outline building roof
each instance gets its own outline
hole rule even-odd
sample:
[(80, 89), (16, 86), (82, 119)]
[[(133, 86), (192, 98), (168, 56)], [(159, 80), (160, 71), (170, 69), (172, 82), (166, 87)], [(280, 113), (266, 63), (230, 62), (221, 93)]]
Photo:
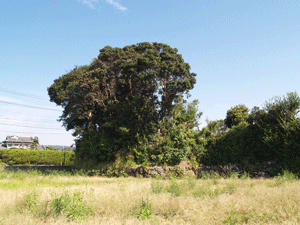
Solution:
[(11, 136), (7, 136), (5, 141), (2, 142), (5, 143), (33, 143), (33, 137), (27, 137)]

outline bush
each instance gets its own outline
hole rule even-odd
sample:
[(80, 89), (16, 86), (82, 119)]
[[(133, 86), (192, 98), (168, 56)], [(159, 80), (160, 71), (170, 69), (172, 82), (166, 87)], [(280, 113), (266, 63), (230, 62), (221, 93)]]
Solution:
[(240, 163), (250, 157), (250, 152), (246, 151), (245, 141), (247, 137), (247, 123), (243, 122), (236, 126), (235, 126), (228, 131), (221, 134), (215, 135), (208, 138), (206, 146), (207, 150), (206, 156), (203, 161), (207, 164), (220, 165), (224, 165), (228, 163)]
[(95, 132), (91, 132), (84, 134), (81, 138), (76, 141), (76, 147), (75, 151), (76, 159), (80, 162), (89, 162), (90, 166), (94, 166), (91, 164), (93, 164), (97, 165), (98, 163), (105, 162), (111, 162), (115, 161), (118, 148), (116, 141), (111, 138), (106, 134), (104, 132), (100, 132), (94, 131)]
[(74, 156), (74, 152), (70, 151), (50, 151), (34, 150), (12, 149), (2, 149), (0, 152), (0, 158), (4, 162), (9, 165), (41, 165), (64, 166), (69, 166), (73, 164)]

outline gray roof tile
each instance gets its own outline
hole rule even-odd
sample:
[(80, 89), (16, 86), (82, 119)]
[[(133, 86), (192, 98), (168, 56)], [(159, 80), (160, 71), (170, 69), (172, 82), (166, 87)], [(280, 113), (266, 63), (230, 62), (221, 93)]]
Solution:
[(5, 143), (32, 143), (33, 141), (33, 137), (27, 137), (11, 136), (7, 136), (5, 141), (2, 142)]

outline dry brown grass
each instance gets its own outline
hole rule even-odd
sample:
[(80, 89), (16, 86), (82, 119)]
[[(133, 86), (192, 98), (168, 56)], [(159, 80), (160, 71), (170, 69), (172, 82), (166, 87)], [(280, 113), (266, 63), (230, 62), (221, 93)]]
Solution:
[[(299, 181), (294, 179), (229, 179), (201, 179), (185, 178), (178, 180), (166, 180), (131, 178), (111, 178), (72, 176), (59, 176), (47, 177), (39, 175), (22, 178), (7, 176), (0, 181), (0, 224), (300, 224), (300, 190)], [(50, 211), (49, 204), (54, 198), (65, 193), (72, 198), (74, 193), (82, 193), (83, 200), (92, 212), (74, 219), (67, 217), (65, 212), (55, 215)], [(146, 208), (150, 210), (150, 216), (144, 216), (142, 200), (147, 200), (149, 204)], [(10, 186), (2, 185), (7, 182), (19, 184)], [(22, 186), (17, 182), (22, 182)]]

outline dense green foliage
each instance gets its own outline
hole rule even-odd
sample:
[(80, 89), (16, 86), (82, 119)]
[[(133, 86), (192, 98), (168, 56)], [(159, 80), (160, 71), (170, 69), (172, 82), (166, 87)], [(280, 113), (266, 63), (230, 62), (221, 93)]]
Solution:
[[(202, 129), (201, 134), (206, 141), (202, 142), (206, 150), (206, 156), (198, 160), (207, 164), (247, 163), (253, 163), (265, 161), (274, 161), (282, 170), (286, 169), (297, 173), (300, 169), (300, 120), (298, 116), (300, 108), (300, 97), (295, 93), (289, 93), (282, 98), (276, 97), (265, 103), (264, 108), (254, 107), (249, 115), (243, 114), (243, 118), (248, 118), (246, 123), (244, 119), (236, 125), (232, 124), (231, 129), (224, 132), (213, 135), (207, 135), (209, 126)], [(243, 110), (244, 113), (249, 110)], [(232, 109), (239, 109), (237, 107)]]
[(194, 128), (198, 126), (198, 120), (203, 113), (198, 113), (197, 104), (199, 103), (195, 100), (191, 104), (184, 100), (176, 102), (170, 117), (166, 118), (159, 123), (159, 132), (152, 135), (147, 139), (143, 137), (135, 149), (135, 158), (137, 162), (150, 161), (154, 161), (158, 163), (165, 163), (173, 165), (180, 163), (183, 160), (188, 159), (192, 161), (196, 161), (196, 156), (201, 154), (200, 146), (196, 143)]
[(74, 156), (74, 152), (70, 151), (54, 151), (48, 150), (50, 151), (35, 150), (13, 149), (1, 149), (0, 154), (0, 159), (5, 163), (9, 165), (48, 165), (59, 166), (63, 165), (65, 166), (69, 166), (73, 164)]
[(85, 133), (84, 133), (80, 139), (77, 142), (75, 151), (76, 157), (79, 161), (88, 162), (92, 163), (91, 164), (99, 162), (111, 162), (115, 161), (117, 151), (121, 148), (117, 145), (117, 140), (116, 140), (112, 138), (104, 132), (102, 131), (90, 131)]
[(202, 159), (202, 162), (205, 162), (207, 164), (220, 164), (224, 165), (230, 162), (231, 163), (239, 162), (246, 159), (248, 155), (245, 141), (246, 137), (246, 131), (247, 123), (243, 122), (224, 133), (219, 134), (214, 136), (210, 136), (207, 140), (205, 147), (207, 151), (206, 158)]
[(224, 122), (228, 128), (232, 128), (232, 127), (237, 125), (243, 122), (246, 122), (249, 116), (249, 109), (244, 105), (238, 105), (234, 107), (227, 111), (226, 117)]
[[(185, 63), (181, 55), (177, 53), (177, 49), (161, 43), (150, 43), (146, 42), (120, 48), (114, 48), (107, 46), (100, 50), (100, 54), (90, 65), (79, 67), (55, 80), (53, 84), (47, 89), (51, 101), (63, 107), (64, 111), (60, 118), (67, 130), (75, 130), (74, 135), (78, 137), (76, 154), (83, 160), (96, 157), (99, 161), (112, 159), (117, 148), (122, 153), (127, 152), (140, 141), (139, 137), (145, 136), (147, 138), (159, 131), (159, 123), (170, 116), (174, 104), (182, 95), (187, 93), (194, 87), (196, 74), (190, 72), (189, 64)], [(86, 153), (82, 152), (89, 146), (93, 148)]]

